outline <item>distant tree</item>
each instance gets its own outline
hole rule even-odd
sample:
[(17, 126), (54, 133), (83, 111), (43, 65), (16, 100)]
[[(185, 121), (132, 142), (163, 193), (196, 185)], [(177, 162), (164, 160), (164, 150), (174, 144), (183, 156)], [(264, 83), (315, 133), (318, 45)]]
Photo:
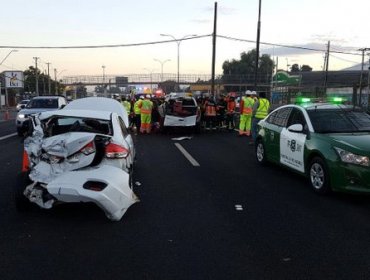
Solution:
[[(256, 50), (254, 49), (247, 53), (243, 51), (240, 55), (240, 60), (232, 59), (230, 62), (229, 60), (225, 61), (222, 66), (223, 70), (223, 75), (222, 79), (224, 83), (233, 84), (233, 83), (237, 84), (245, 82), (246, 83), (250, 83), (254, 82), (256, 55)], [(269, 55), (265, 54), (259, 57), (258, 74), (258, 83), (268, 83), (271, 78), (271, 74), (274, 67), (274, 63), (271, 59)], [(228, 91), (238, 91), (240, 86), (229, 86), (225, 88)]]
[(291, 67), (290, 71), (293, 73), (297, 73), (300, 72), (300, 69), (298, 64), (293, 64)]
[(175, 92), (176, 87), (177, 83), (176, 81), (168, 80), (163, 82), (162, 82), (158, 84), (158, 88), (160, 88), (167, 94), (173, 92)]
[(55, 85), (57, 85), (57, 88), (58, 92), (63, 92), (65, 86), (60, 83), (60, 80), (59, 82), (51, 79), (51, 92), (49, 93), (48, 90), (48, 83), (49, 77), (45, 73), (41, 73), (39, 69), (36, 70), (36, 68), (32, 66), (29, 66), (29, 68), (23, 72), (24, 76), (24, 83), (25, 91), (27, 92), (31, 92), (35, 93), (36, 91), (36, 73), (38, 74), (38, 82), (39, 94), (55, 94)]
[(301, 72), (310, 72), (314, 69), (308, 65), (302, 65), (301, 70)]

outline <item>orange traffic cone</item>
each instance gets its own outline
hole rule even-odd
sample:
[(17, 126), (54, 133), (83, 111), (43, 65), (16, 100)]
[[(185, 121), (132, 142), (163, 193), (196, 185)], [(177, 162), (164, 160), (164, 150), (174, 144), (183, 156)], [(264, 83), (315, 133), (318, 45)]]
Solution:
[(23, 153), (22, 168), (22, 172), (27, 172), (29, 169), (29, 161), (27, 152), (24, 149)]

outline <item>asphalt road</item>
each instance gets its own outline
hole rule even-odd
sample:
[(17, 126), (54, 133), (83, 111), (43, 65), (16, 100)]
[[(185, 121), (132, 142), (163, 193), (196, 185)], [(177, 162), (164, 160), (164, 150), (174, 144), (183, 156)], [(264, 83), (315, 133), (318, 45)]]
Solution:
[[(141, 201), (130, 208), (120, 222), (110, 222), (95, 205), (64, 205), (51, 210), (34, 209), (27, 213), (17, 213), (12, 200), (12, 193), (21, 164), (22, 145), (18, 136), (0, 140), (0, 176), (2, 191), (0, 199), (0, 279), (269, 279), (370, 279), (370, 197), (337, 194), (319, 196), (311, 191), (305, 178), (276, 166), (260, 167), (255, 161), (253, 147), (247, 145), (247, 139), (237, 137), (235, 133), (216, 132), (196, 135), (190, 140), (175, 141), (171, 139), (189, 134), (181, 133), (166, 135), (141, 135), (135, 138), (137, 153), (137, 165), (135, 171), (135, 192)], [(175, 143), (180, 144), (200, 166), (195, 166), (182, 154)]]

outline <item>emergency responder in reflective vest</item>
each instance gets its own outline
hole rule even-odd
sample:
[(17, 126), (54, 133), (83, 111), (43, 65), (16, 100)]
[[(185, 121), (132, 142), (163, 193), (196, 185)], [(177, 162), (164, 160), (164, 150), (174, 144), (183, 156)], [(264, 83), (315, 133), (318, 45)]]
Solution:
[(216, 129), (217, 122), (216, 115), (216, 102), (215, 102), (213, 97), (212, 96), (210, 97), (207, 96), (204, 102), (204, 114), (205, 126), (206, 130)]
[(247, 90), (245, 93), (246, 96), (243, 96), (240, 103), (240, 117), (239, 132), (239, 136), (245, 135), (248, 136), (252, 135), (251, 134), (251, 126), (252, 116), (253, 106), (255, 102), (254, 100), (251, 96), (251, 91)]
[(121, 103), (125, 109), (128, 116), (130, 115), (131, 107), (131, 103), (128, 101), (127, 100), (125, 97), (122, 97)]
[(144, 96), (140, 96), (134, 104), (134, 115), (135, 113), (134, 120), (136, 128), (136, 131), (139, 131), (141, 126), (141, 110), (139, 106), (142, 102), (144, 98)]
[(260, 120), (265, 118), (268, 115), (270, 107), (270, 103), (268, 99), (266, 99), (266, 92), (261, 92), (260, 91), (258, 100), (255, 103), (253, 107), (253, 111), (252, 116), (253, 114), (252, 121), (252, 135), (253, 143), (251, 140), (250, 144), (251, 146), (255, 142), (257, 135), (258, 131), (257, 130), (257, 125)]
[(234, 118), (236, 106), (235, 97), (231, 95), (230, 95), (226, 97), (226, 124), (226, 128), (230, 131), (234, 130), (235, 129), (235, 125)]
[(153, 102), (150, 100), (150, 96), (148, 93), (143, 101), (139, 105), (141, 117), (141, 122), (140, 133), (148, 133), (148, 135), (151, 131), (151, 118), (153, 106)]

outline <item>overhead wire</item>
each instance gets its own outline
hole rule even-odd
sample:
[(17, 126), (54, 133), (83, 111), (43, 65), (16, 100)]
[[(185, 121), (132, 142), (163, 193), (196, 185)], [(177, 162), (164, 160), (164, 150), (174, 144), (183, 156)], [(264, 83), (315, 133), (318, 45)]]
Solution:
[(157, 41), (147, 42), (137, 43), (121, 44), (101, 45), (97, 45), (75, 46), (0, 46), (0, 49), (6, 48), (17, 49), (86, 49), (107, 48), (128, 47), (139, 46), (152, 45), (166, 43), (182, 41), (203, 38), (208, 37), (213, 35), (211, 34), (207, 34), (205, 35), (199, 35), (186, 38), (179, 39), (173, 40), (175, 39), (167, 40)]
[[(264, 42), (260, 42), (260, 44), (264, 45), (287, 48), (303, 50), (319, 52), (325, 52), (328, 50), (324, 49), (320, 49), (305, 47), (301, 46), (297, 46), (281, 44)], [(243, 42), (252, 43), (256, 43), (256, 41), (252, 40), (243, 39), (231, 37), (229, 36), (217, 35), (217, 37), (223, 38), (225, 39)], [(362, 54), (349, 52), (339, 51), (330, 51), (332, 52), (340, 54), (356, 55), (360, 56)]]

